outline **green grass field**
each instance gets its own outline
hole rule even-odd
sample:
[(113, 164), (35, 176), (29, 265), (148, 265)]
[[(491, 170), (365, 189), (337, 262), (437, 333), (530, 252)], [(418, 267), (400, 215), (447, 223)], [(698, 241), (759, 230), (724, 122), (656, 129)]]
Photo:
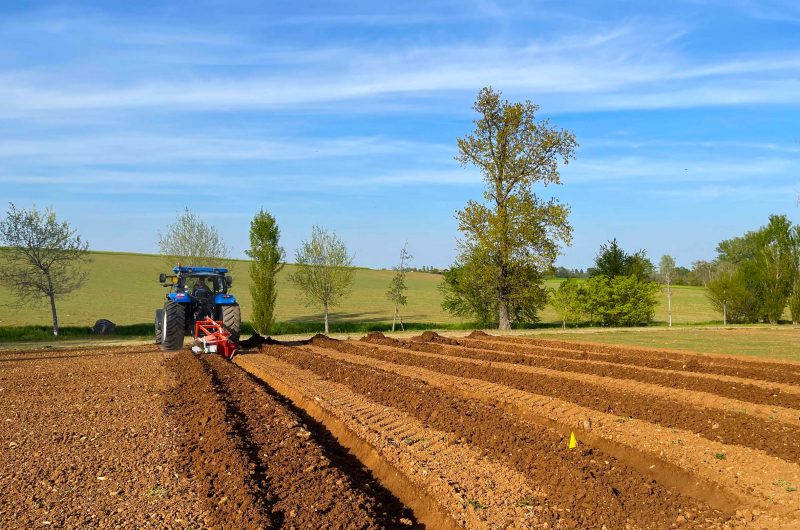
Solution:
[[(107, 318), (118, 324), (134, 324), (151, 322), (154, 310), (162, 304), (166, 290), (158, 282), (158, 274), (168, 269), (160, 256), (123, 253), (93, 252), (89, 280), (83, 288), (58, 302), (60, 324), (66, 326), (89, 326), (100, 318)], [(392, 307), (385, 295), (393, 271), (357, 269), (353, 293), (331, 314), (334, 321), (384, 322), (391, 321)], [(402, 317), (408, 322), (455, 324), (461, 321), (443, 311), (440, 306), (441, 299), (437, 288), (442, 276), (425, 273), (409, 273), (407, 278), (408, 290), (408, 304)], [(710, 307), (701, 288), (691, 287), (675, 287), (673, 297), (673, 315), (675, 323), (694, 323), (714, 321), (721, 319)], [(276, 320), (287, 322), (308, 322), (322, 319), (318, 309), (305, 307), (299, 294), (290, 283), (288, 277), (294, 266), (288, 264), (279, 276), (279, 288)], [(18, 307), (10, 292), (0, 286), (0, 326), (50, 325), (49, 308), (44, 304), (33, 307)], [(241, 303), (244, 320), (249, 319), (251, 302), (247, 262), (237, 262), (232, 273), (234, 277), (233, 291)], [(666, 321), (666, 296), (663, 292), (655, 320)], [(556, 322), (557, 316), (549, 306), (542, 313), (542, 322)], [(547, 280), (548, 287), (556, 287), (562, 280)]]
[(696, 352), (735, 355), (741, 355), (800, 361), (800, 328), (791, 326), (774, 327), (770, 326), (739, 326), (735, 327), (673, 328), (654, 328), (612, 329), (607, 330), (582, 328), (578, 330), (563, 332), (558, 331), (524, 332), (526, 336), (574, 341), (607, 343), (658, 348), (691, 350)]

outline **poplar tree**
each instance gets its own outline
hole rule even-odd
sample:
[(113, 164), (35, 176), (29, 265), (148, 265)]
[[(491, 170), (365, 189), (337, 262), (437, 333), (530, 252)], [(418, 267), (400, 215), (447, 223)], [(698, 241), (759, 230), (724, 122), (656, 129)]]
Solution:
[(269, 334), (274, 323), (274, 314), (277, 297), (277, 274), (283, 269), (285, 253), (279, 243), (280, 235), (280, 230), (274, 217), (262, 209), (252, 219), (250, 227), (250, 248), (246, 253), (252, 260), (249, 267), (251, 282), (250, 290), (253, 302), (252, 315), (252, 325), (260, 334)]

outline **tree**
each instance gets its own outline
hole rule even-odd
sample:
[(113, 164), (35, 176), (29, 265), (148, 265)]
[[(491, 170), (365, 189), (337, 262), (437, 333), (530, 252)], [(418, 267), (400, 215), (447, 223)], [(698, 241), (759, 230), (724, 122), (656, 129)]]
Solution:
[(324, 333), (329, 334), (329, 309), (337, 305), (350, 291), (355, 272), (352, 266), (353, 257), (349, 255), (345, 243), (334, 233), (329, 233), (323, 228), (315, 225), (312, 229), (312, 235), (310, 241), (303, 241), (295, 255), (296, 271), (289, 278), (302, 293), (307, 306), (312, 307), (322, 306), (324, 317)]
[(598, 253), (595, 259), (595, 266), (589, 269), (589, 276), (596, 276), (601, 275), (610, 277), (634, 275), (640, 280), (645, 281), (650, 279), (653, 275), (654, 267), (651, 261), (647, 258), (646, 251), (640, 250), (633, 254), (629, 254), (620, 247), (615, 237), (606, 244), (602, 244)]
[(668, 304), (668, 324), (670, 328), (672, 325), (671, 286), (672, 276), (676, 267), (675, 266), (675, 259), (668, 255), (663, 255), (660, 261), (659, 268), (659, 275), (666, 288)]
[(158, 245), (160, 254), (164, 257), (167, 264), (172, 267), (177, 263), (192, 266), (231, 267), (233, 263), (230, 256), (230, 250), (215, 227), (207, 224), (186, 206), (183, 213), (178, 215), (175, 221), (168, 226), (165, 233), (159, 233)]
[(707, 261), (699, 260), (692, 263), (692, 268), (689, 281), (691, 285), (700, 286), (706, 286), (712, 279), (717, 267), (716, 263)]
[(795, 226), (792, 231), (792, 241), (794, 276), (794, 280), (792, 284), (792, 289), (788, 304), (793, 325), (800, 323), (800, 226)]
[[(444, 280), (440, 286), (443, 297), (442, 308), (457, 316), (476, 319), (478, 324), (489, 325), (497, 325), (500, 303), (494, 281), (496, 279), (495, 270), (491, 265), (489, 258), (478, 249), (474, 249), (470, 254), (462, 253), (452, 268), (444, 273)], [(514, 282), (508, 298), (508, 313), (512, 321), (538, 322), (538, 311), (547, 304), (547, 292), (543, 285), (544, 278), (538, 267), (524, 263), (518, 263), (510, 270), (509, 279)]]
[(734, 282), (737, 289), (738, 318), (734, 318), (733, 322), (756, 322), (762, 320), (777, 324), (782, 315), (793, 291), (793, 284), (798, 273), (795, 264), (795, 256), (792, 224), (785, 216), (771, 215), (767, 225), (756, 231), (748, 232), (742, 236), (723, 241), (717, 247), (718, 254), (717, 262), (725, 268), (714, 283), (717, 290), (709, 295), (713, 298), (719, 298), (721, 289), (731, 277), (731, 270), (735, 272)]
[(554, 199), (545, 201), (534, 195), (533, 184), (560, 184), (559, 162), (566, 164), (573, 157), (578, 144), (571, 132), (553, 127), (548, 120), (536, 120), (537, 106), (531, 102), (514, 103), (501, 99), (501, 93), (487, 87), (480, 91), (472, 108), (480, 115), (474, 122), (474, 132), (457, 140), (459, 153), (455, 159), (464, 166), (473, 165), (481, 172), (485, 183), (484, 202), (469, 201), (464, 209), (457, 212), (459, 229), (465, 237), (461, 243), (459, 263), (471, 265), (461, 271), (460, 284), (474, 284), (474, 278), (464, 278), (463, 274), (475, 274), (487, 282), (487, 289), (495, 300), (489, 305), (496, 306), (498, 326), (503, 330), (509, 329), (514, 316), (512, 306), (517, 304), (517, 315), (535, 315), (546, 297), (544, 289), (539, 293), (532, 293), (528, 287), (530, 280), (542, 277), (540, 271), (549, 270), (558, 254), (560, 243), (570, 244), (572, 230), (567, 218), (569, 209)]
[(23, 304), (39, 302), (43, 297), (49, 300), (52, 318), (54, 336), (58, 336), (59, 327), (55, 300), (80, 288), (88, 276), (82, 267), (88, 260), (88, 243), (82, 240), (66, 221), (59, 222), (54, 211), (50, 207), (41, 212), (34, 206), (29, 210), (19, 209), (11, 202), (5, 220), (0, 223), (0, 242), (8, 248), (1, 253), (4, 258), (3, 273), (0, 278)]
[(757, 321), (757, 310), (758, 304), (752, 292), (748, 287), (746, 265), (734, 265), (727, 262), (722, 262), (707, 285), (707, 297), (711, 303), (723, 316), (723, 324), (726, 325), (730, 322), (736, 323), (753, 322)]
[(615, 237), (606, 244), (601, 245), (600, 250), (595, 258), (595, 266), (589, 269), (590, 275), (595, 276), (601, 275), (609, 277), (619, 276), (628, 274), (627, 270), (628, 266), (629, 256), (619, 245)]
[(587, 315), (591, 323), (596, 323), (606, 326), (628, 326), (645, 325), (652, 321), (657, 303), (656, 295), (658, 291), (657, 283), (647, 280), (641, 280), (635, 275), (630, 275), (610, 277), (603, 275), (597, 275), (589, 278), (581, 287), (580, 292), (582, 313)]
[(552, 292), (550, 302), (562, 321), (562, 328), (566, 328), (567, 322), (576, 323), (580, 320), (583, 312), (583, 302), (580, 282), (573, 278), (569, 278), (561, 283), (558, 288)]
[(401, 248), (399, 264), (394, 268), (395, 272), (390, 284), (390, 287), (386, 294), (388, 299), (394, 304), (394, 311), (392, 328), (394, 332), (396, 323), (399, 319), (401, 329), (404, 329), (402, 319), (399, 308), (407, 304), (407, 296), (404, 294), (407, 289), (405, 280), (408, 262), (414, 258), (407, 252), (407, 243)]
[(265, 334), (269, 333), (274, 323), (274, 313), (277, 296), (277, 275), (284, 266), (284, 250), (279, 244), (280, 230), (274, 217), (262, 209), (252, 219), (250, 227), (250, 250), (245, 252), (252, 259), (249, 269), (251, 280), (250, 291), (253, 299), (252, 320), (253, 327), (260, 333)]
[(797, 272), (794, 257), (792, 235), (792, 223), (784, 216), (771, 215), (767, 225), (756, 233), (755, 242), (756, 253), (755, 258), (759, 270), (763, 296), (762, 305), (766, 319), (773, 324), (777, 323), (785, 310)]
[(482, 276), (488, 268), (481, 264), (475, 263), (475, 259), (468, 259), (464, 262), (458, 261), (448, 270), (443, 273), (443, 280), (439, 287), (442, 297), (442, 308), (454, 315), (464, 318), (471, 318), (481, 325), (496, 324), (497, 310), (497, 300), (495, 290), (489, 285), (482, 281)]

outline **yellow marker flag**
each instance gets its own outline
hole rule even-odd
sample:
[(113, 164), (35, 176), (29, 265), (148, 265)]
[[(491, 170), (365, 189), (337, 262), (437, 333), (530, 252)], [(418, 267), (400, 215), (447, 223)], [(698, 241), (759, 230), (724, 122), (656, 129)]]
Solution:
[(573, 431), (571, 433), (568, 448), (573, 449), (577, 447), (577, 441)]

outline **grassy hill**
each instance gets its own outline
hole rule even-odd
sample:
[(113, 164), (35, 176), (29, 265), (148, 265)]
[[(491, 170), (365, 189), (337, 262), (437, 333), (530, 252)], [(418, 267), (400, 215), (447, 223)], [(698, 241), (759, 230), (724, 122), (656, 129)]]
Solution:
[[(59, 302), (59, 320), (62, 325), (69, 326), (92, 325), (98, 318), (107, 318), (119, 324), (132, 324), (152, 321), (154, 310), (162, 305), (166, 290), (158, 282), (158, 274), (168, 269), (160, 256), (126, 253), (92, 252), (89, 280), (82, 289)], [(331, 316), (335, 320), (370, 322), (391, 322), (392, 308), (385, 295), (393, 271), (357, 269), (353, 293)], [(404, 312), (404, 321), (447, 324), (461, 321), (440, 310), (440, 293), (436, 290), (442, 276), (426, 273), (409, 273), (407, 278), (409, 303)], [(707, 322), (721, 318), (710, 308), (701, 287), (676, 287), (673, 296), (673, 316), (676, 323)], [(301, 297), (288, 280), (294, 265), (287, 265), (278, 277), (279, 289), (276, 315), (277, 321), (296, 322), (319, 320), (321, 316), (317, 310), (304, 306)], [(0, 287), (0, 326), (50, 325), (49, 308), (45, 305), (33, 307), (18, 307), (11, 295), (5, 288)], [(234, 282), (232, 290), (240, 301), (245, 321), (249, 318), (251, 305), (247, 262), (239, 261), (233, 270)], [(666, 295), (662, 293), (656, 319), (666, 321)], [(549, 306), (542, 314), (543, 322), (554, 322), (558, 318)], [(561, 280), (548, 280), (548, 286), (557, 286)]]

